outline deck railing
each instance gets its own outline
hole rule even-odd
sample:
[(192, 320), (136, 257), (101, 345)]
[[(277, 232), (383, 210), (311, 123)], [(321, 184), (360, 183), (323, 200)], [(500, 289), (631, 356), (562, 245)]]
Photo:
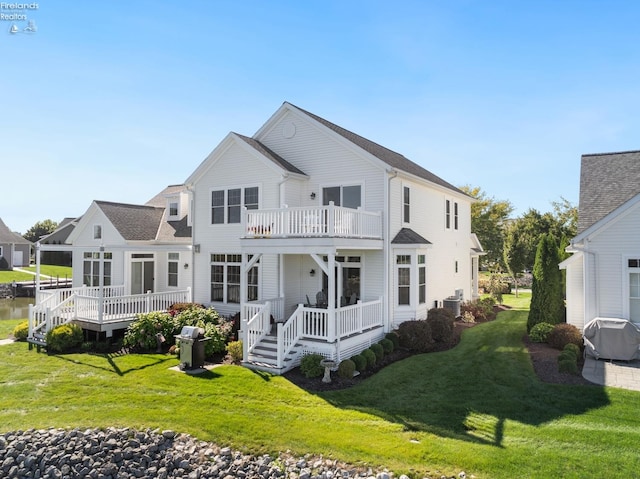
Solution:
[(271, 328), (270, 317), (271, 319), (271, 303), (267, 301), (261, 304), (255, 303), (245, 304), (241, 316), (241, 328), (245, 333), (245, 337), (243, 340), (243, 357), (246, 359), (263, 337), (269, 333)]
[(328, 206), (282, 208), (278, 209), (244, 210), (242, 217), (244, 238), (284, 237), (341, 237), (382, 239), (382, 217), (380, 212), (373, 212), (336, 206), (331, 202)]

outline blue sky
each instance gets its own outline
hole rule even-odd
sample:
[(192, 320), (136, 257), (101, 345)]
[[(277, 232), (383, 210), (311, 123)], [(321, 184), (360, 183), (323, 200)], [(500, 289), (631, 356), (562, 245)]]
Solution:
[[(0, 20), (0, 88), (3, 113), (0, 120), (0, 162), (2, 169), (0, 216), (11, 229), (24, 233), (38, 221), (83, 215), (93, 199), (142, 204), (167, 185), (183, 182), (230, 130), (251, 136), (285, 100), (405, 155), (453, 184), (479, 186), (491, 197), (512, 202), (517, 216), (531, 207), (545, 213), (562, 196), (577, 205), (580, 154), (639, 149), (640, 73), (640, 3), (632, 1), (378, 1), (187, 1), (78, 2), (41, 0), (37, 10), (0, 12), (24, 14), (38, 27), (35, 33), (22, 32), (28, 21)], [(8, 33), (14, 22), (21, 31)]]

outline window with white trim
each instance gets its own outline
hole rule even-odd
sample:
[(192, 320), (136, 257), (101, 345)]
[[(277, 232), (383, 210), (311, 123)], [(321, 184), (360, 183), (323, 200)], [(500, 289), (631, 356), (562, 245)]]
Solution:
[(397, 301), (398, 305), (410, 305), (410, 300), (411, 296), (410, 292), (411, 288), (411, 255), (396, 255), (397, 286), (398, 288)]
[(179, 257), (179, 253), (173, 253), (169, 252), (167, 266), (168, 264), (167, 275), (167, 285), (171, 287), (178, 287), (178, 277)]
[(426, 258), (424, 254), (420, 254), (422, 255), (418, 255), (418, 300), (419, 304), (424, 304), (426, 301), (426, 268), (425, 264), (426, 262)]
[(445, 227), (446, 229), (450, 229), (451, 225), (451, 201), (447, 199), (446, 201), (445, 199)]
[(170, 201), (169, 204), (169, 217), (173, 218), (178, 217), (179, 213), (179, 205), (177, 201)]
[[(83, 252), (83, 285), (94, 287), (99, 286), (100, 270), (100, 252)], [(107, 286), (111, 285), (111, 267), (112, 253), (108, 252), (104, 252), (103, 267), (103, 285)]]
[(343, 206), (343, 207), (356, 209), (362, 205), (361, 194), (361, 185), (348, 185), (350, 186), (340, 185), (341, 186), (323, 187), (323, 205), (329, 205), (330, 202), (333, 202), (335, 206)]
[(258, 209), (259, 203), (259, 189), (256, 185), (255, 187), (233, 188), (226, 190), (213, 190), (211, 193), (211, 224), (236, 224), (241, 222), (241, 215), (242, 207), (249, 209)]
[(454, 229), (457, 230), (458, 230), (459, 220), (459, 206), (457, 202), (455, 202), (453, 203), (454, 209)]
[(93, 228), (93, 238), (96, 239), (102, 239), (102, 229), (101, 225), (94, 225)]
[[(237, 304), (240, 303), (240, 286), (242, 254), (229, 254), (215, 253), (210, 255), (211, 263), (211, 301)], [(252, 301), (258, 299), (259, 276), (258, 267), (259, 260), (247, 273), (247, 300)]]
[(629, 320), (635, 323), (640, 323), (640, 259), (628, 259), (629, 279)]
[(410, 188), (406, 186), (404, 187), (403, 188), (403, 222), (405, 223), (409, 223), (410, 221)]

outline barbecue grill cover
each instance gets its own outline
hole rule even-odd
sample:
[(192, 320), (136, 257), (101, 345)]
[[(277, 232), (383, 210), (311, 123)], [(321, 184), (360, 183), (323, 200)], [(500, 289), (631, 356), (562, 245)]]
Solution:
[(198, 327), (190, 326), (183, 326), (182, 331), (181, 329), (180, 337), (185, 338), (193, 339), (197, 339), (199, 335), (204, 334), (204, 329)]
[(634, 324), (627, 320), (614, 318), (595, 318), (585, 325), (583, 335), (584, 335), (585, 351), (588, 355), (597, 358), (620, 360), (631, 360), (639, 357), (638, 352), (638, 346), (640, 343), (640, 331)]

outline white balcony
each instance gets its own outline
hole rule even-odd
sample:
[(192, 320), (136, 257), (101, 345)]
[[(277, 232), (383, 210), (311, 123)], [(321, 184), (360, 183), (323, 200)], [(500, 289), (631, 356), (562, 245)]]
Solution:
[(336, 206), (332, 202), (330, 205), (314, 207), (288, 207), (276, 209), (244, 210), (242, 218), (243, 232), (243, 238), (300, 238), (304, 237), (319, 238), (349, 238), (382, 239), (382, 216), (380, 212), (373, 212)]

